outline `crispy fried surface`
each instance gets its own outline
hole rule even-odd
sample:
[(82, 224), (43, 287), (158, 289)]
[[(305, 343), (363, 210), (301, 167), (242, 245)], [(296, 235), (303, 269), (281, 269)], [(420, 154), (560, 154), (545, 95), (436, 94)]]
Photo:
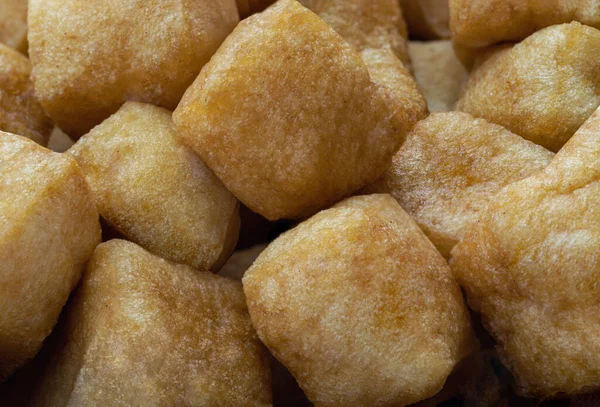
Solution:
[(406, 66), (410, 68), (410, 59), (407, 47), (407, 30), (401, 9), (397, 0), (302, 0), (299, 2), (314, 12), (327, 22), (331, 27), (359, 52), (368, 49), (390, 48), (395, 54)]
[(510, 185), (501, 191), (490, 203), (487, 210), (454, 249), (452, 263), (453, 271), (468, 294), (470, 306), (482, 313), (488, 329), (496, 339), (505, 363), (513, 371), (522, 393), (540, 398), (589, 392), (600, 387), (600, 314), (598, 281), (600, 276), (600, 206), (597, 199), (600, 194), (600, 114), (598, 110), (556, 156), (545, 169), (528, 178)]
[(507, 41), (519, 41), (539, 30), (553, 25), (575, 21), (600, 29), (600, 3), (594, 0), (450, 0), (451, 28), (453, 40), (464, 46), (473, 47), (481, 47)]
[(600, 52), (600, 30), (575, 23), (549, 27), (534, 34), (512, 48), (503, 50), (486, 60), (473, 72), (457, 105), (457, 109), (499, 124), (533, 142), (554, 151), (558, 151), (600, 104)]
[(371, 182), (383, 172), (405, 137), (406, 117), (417, 116), (410, 106), (391, 106), (381, 86), (372, 82), (367, 69), (360, 56), (322, 20), (293, 0), (282, 0), (262, 13), (252, 16), (238, 25), (187, 92), (174, 114), (174, 120), (183, 138), (237, 197), (252, 210), (270, 219), (306, 217)]
[(0, 3), (0, 42), (23, 53), (27, 52), (27, 0), (2, 0)]
[(186, 89), (239, 20), (235, 0), (192, 0), (183, 2), (178, 0), (128, 0), (124, 1), (98, 0), (34, 0), (29, 3), (29, 39), (36, 93), (45, 109), (60, 127), (76, 139), (115, 112), (126, 100), (138, 100), (174, 109)]
[(439, 112), (452, 111), (459, 98), (462, 85), (468, 78), (468, 73), (456, 56), (451, 41), (436, 41), (422, 42), (410, 41), (409, 50), (416, 82), (427, 101), (429, 112)]
[(449, 25), (450, 21), (449, 0), (400, 0), (401, 7), (406, 20), (411, 38), (415, 38), (423, 40), (445, 39), (450, 38), (450, 30)]
[(33, 85), (30, 81), (30, 63), (26, 57), (0, 43), (0, 130), (27, 137), (41, 145), (46, 145), (53, 127), (51, 120), (49, 119), (34, 95)]
[(79, 279), (83, 266), (100, 240), (100, 227), (97, 213), (80, 170), (72, 158), (53, 153), (22, 137), (0, 132), (0, 319), (0, 380), (4, 379), (17, 367), (34, 356), (56, 322), (60, 311), (72, 289)]
[(202, 270), (218, 270), (234, 249), (239, 231), (239, 204), (235, 198), (196, 155), (178, 139), (169, 111), (150, 105), (129, 101), (116, 113), (76, 143), (69, 152), (79, 163), (91, 188), (98, 209), (102, 217), (122, 234), (152, 252), (172, 261), (183, 263)]
[(251, 317), (261, 339), (295, 377), (313, 403), (323, 407), (346, 406), (393, 406), (409, 404), (433, 395), (440, 390), (456, 363), (472, 350), (473, 344), (469, 318), (460, 290), (451, 277), (447, 264), (410, 218), (389, 195), (373, 195), (350, 198), (327, 210), (321, 212), (282, 235), (267, 247), (244, 276), (243, 282)]
[(416, 222), (443, 255), (449, 258), (450, 251), (463, 236), (467, 228), (474, 223), (491, 198), (506, 185), (527, 177), (546, 166), (554, 155), (542, 147), (529, 142), (499, 126), (460, 112), (433, 114), (417, 124), (393, 160), (392, 165), (377, 182), (366, 188), (365, 193), (390, 193)]
[(113, 240), (98, 247), (92, 256), (82, 283), (68, 311), (67, 322), (62, 336), (63, 346), (48, 365), (43, 382), (36, 394), (35, 406), (71, 406), (269, 406), (271, 401), (268, 361), (250, 321), (240, 283), (169, 262), (152, 255), (133, 243), (120, 240)]

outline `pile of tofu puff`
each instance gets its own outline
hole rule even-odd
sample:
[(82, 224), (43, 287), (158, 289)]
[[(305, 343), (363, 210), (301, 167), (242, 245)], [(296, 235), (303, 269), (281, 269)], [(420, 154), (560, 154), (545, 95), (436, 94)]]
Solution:
[(462, 406), (600, 406), (600, 0), (0, 0), (0, 405), (40, 407), (296, 406), (339, 407)]

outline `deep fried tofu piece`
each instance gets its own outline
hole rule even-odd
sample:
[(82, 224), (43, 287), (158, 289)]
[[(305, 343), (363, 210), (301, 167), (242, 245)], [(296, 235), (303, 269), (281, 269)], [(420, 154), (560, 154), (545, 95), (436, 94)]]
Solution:
[(114, 228), (126, 237), (159, 256), (178, 263), (183, 263), (202, 270), (218, 270), (231, 254), (237, 241), (239, 229), (239, 203), (198, 157), (178, 139), (169, 111), (151, 105), (135, 102), (128, 102), (116, 113), (77, 142), (69, 151), (82, 168), (101, 216)]
[(59, 347), (47, 366), (40, 386), (36, 391), (34, 405), (48, 407), (84, 405), (89, 406), (271, 406), (270, 379), (266, 354), (251, 324), (240, 283), (208, 273), (199, 273), (190, 267), (174, 264), (152, 255), (133, 243), (120, 240), (112, 240), (97, 247), (89, 263), (81, 285), (68, 309)]
[(0, 132), (0, 230), (0, 382), (17, 368), (35, 355), (57, 321), (59, 314), (71, 291), (78, 281), (84, 265), (100, 240), (100, 226), (97, 212), (80, 169), (72, 158), (52, 152), (23, 137)]
[(36, 93), (45, 109), (61, 129), (76, 139), (117, 111), (126, 100), (134, 100), (155, 104), (172, 110), (176, 107), (182, 95), (239, 20), (235, 0), (194, 0), (190, 1), (168, 0), (155, 1), (137, 0), (110, 1), (106, 0), (32, 0), (29, 4), (29, 51), (33, 65), (33, 73)]
[[(241, 22), (206, 66), (185, 95), (174, 114), (174, 120), (182, 137), (235, 195), (249, 208), (270, 220), (306, 217), (348, 195), (379, 177), (403, 141), (409, 124), (419, 113), (413, 110), (417, 105), (400, 106), (390, 103), (389, 89), (372, 81), (368, 70), (360, 55), (320, 18), (293, 0), (282, 0), (265, 11)], [(413, 83), (407, 92), (417, 89)]]
[(18, 52), (0, 43), (0, 130), (29, 138), (41, 145), (46, 146), (53, 127), (52, 122), (42, 108), (34, 94), (33, 85), (30, 80), (31, 67), (28, 59)]
[(441, 253), (448, 258), (451, 250), (486, 207), (489, 200), (505, 186), (513, 182), (523, 179), (544, 168), (554, 156), (551, 152), (512, 133), (502, 127), (460, 112), (433, 114), (417, 124), (395, 157), (390, 167), (379, 180), (362, 192), (391, 194), (416, 222)]
[(387, 48), (392, 50), (405, 66), (410, 67), (410, 59), (407, 47), (407, 30), (401, 9), (397, 0), (299, 0), (303, 5), (313, 11), (323, 19), (340, 35), (359, 52), (368, 49), (376, 49)]
[(554, 25), (576, 21), (600, 29), (600, 6), (596, 0), (550, 0), (450, 0), (450, 23), (453, 40), (457, 43), (467, 47), (478, 48), (509, 41), (519, 41), (539, 30)]
[(436, 41), (420, 42), (410, 41), (409, 50), (415, 78), (419, 88), (425, 97), (430, 112), (441, 112), (452, 111), (459, 98), (462, 85), (468, 78), (468, 73), (463, 65), (456, 56), (451, 41)]
[(27, 53), (27, 10), (28, 0), (2, 0), (0, 3), (0, 42), (22, 53)]
[(482, 314), (485, 325), (497, 342), (499, 353), (514, 375), (521, 393), (543, 399), (594, 391), (600, 389), (600, 284), (600, 257), (597, 252), (600, 245), (600, 130), (600, 110), (596, 112), (563, 148), (545, 169), (521, 181), (509, 185), (491, 200), (487, 209), (452, 252), (452, 269), (467, 293), (470, 306)]
[(279, 237), (266, 248), (245, 275), (243, 281), (251, 318), (262, 341), (289, 370), (314, 404), (322, 407), (361, 406), (390, 406), (405, 405), (430, 397), (439, 391), (456, 364), (473, 350), (474, 345), (469, 316), (460, 289), (452, 278), (447, 263), (416, 225), (391, 196), (383, 194), (349, 198), (329, 209), (321, 212)]
[(502, 50), (486, 60), (472, 74), (457, 105), (457, 109), (501, 125), (523, 137), (556, 152), (563, 146), (600, 104), (600, 52), (600, 30), (575, 23), (553, 26), (537, 32), (512, 48)]
[(401, 7), (406, 21), (411, 38), (426, 40), (445, 39), (450, 38), (450, 30), (449, 25), (450, 21), (449, 0), (400, 0)]

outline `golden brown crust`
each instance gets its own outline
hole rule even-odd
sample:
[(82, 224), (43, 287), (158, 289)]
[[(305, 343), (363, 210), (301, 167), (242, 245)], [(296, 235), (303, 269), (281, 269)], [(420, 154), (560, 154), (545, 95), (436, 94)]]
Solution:
[(453, 38), (455, 42), (464, 46), (477, 48), (508, 41), (519, 41), (539, 30), (553, 25), (575, 21), (600, 29), (600, 2), (587, 0), (450, 0), (451, 28)]
[(391, 166), (377, 182), (365, 189), (366, 193), (390, 193), (416, 222), (443, 255), (448, 258), (451, 250), (487, 205), (488, 201), (506, 185), (525, 178), (546, 166), (554, 155), (542, 147), (529, 142), (501, 127), (459, 112), (433, 114), (418, 123), (394, 158)]
[(169, 262), (152, 255), (133, 243), (120, 240), (113, 240), (98, 246), (91, 259), (81, 285), (69, 307), (65, 328), (61, 335), (62, 347), (48, 365), (41, 385), (36, 393), (35, 405), (46, 407), (81, 406), (234, 406), (267, 407), (271, 403), (270, 380), (266, 354), (251, 324), (240, 283)]
[(429, 112), (437, 112), (452, 111), (459, 98), (462, 86), (468, 78), (468, 73), (456, 56), (451, 41), (436, 41), (420, 42), (410, 41), (409, 50), (415, 78), (417, 84), (427, 101)]
[(172, 121), (170, 112), (161, 108), (137, 102), (128, 102), (116, 113), (77, 142), (69, 151), (81, 167), (89, 184), (101, 216), (112, 226), (125, 236), (150, 251), (172, 261), (189, 265), (201, 270), (218, 270), (234, 249), (239, 231), (239, 204), (235, 198), (196, 155), (179, 140)]
[(59, 126), (71, 136), (77, 138), (114, 113), (126, 100), (136, 100), (174, 109), (186, 89), (239, 20), (235, 0), (216, 1), (212, 0), (130, 0), (117, 2), (106, 0), (32, 0), (29, 4), (29, 40), (36, 94), (46, 110)]
[(391, 49), (406, 67), (410, 67), (410, 59), (407, 47), (407, 30), (401, 9), (397, 0), (299, 0), (303, 5), (318, 15), (325, 21), (353, 47), (360, 52), (366, 49), (380, 49), (384, 48)]
[(313, 403), (321, 407), (406, 405), (431, 396), (440, 390), (456, 363), (473, 350), (474, 345), (468, 313), (457, 285), (452, 279), (448, 265), (411, 219), (389, 195), (372, 195), (350, 198), (318, 214), (282, 235), (267, 247), (244, 276), (243, 282), (251, 317), (261, 339), (279, 360), (290, 370)]
[(554, 151), (558, 151), (600, 104), (600, 76), (598, 72), (600, 65), (600, 30), (575, 23), (545, 28), (510, 49), (502, 49), (484, 62), (472, 74), (457, 105), (457, 109), (501, 125), (521, 136)]
[(598, 390), (600, 381), (600, 311), (599, 299), (600, 258), (597, 253), (600, 242), (600, 183), (600, 110), (596, 112), (563, 148), (545, 169), (526, 179), (509, 185), (490, 202), (487, 210), (454, 249), (452, 263), (453, 271), (468, 294), (470, 306), (482, 313), (488, 330), (494, 335), (505, 364), (513, 371), (522, 394), (546, 399), (558, 395), (565, 396)]
[(33, 85), (30, 80), (31, 67), (28, 58), (0, 43), (0, 130), (26, 137), (41, 145), (46, 146), (53, 127), (52, 123), (34, 95)]
[(61, 309), (66, 301), (71, 290), (78, 281), (85, 263), (100, 240), (100, 227), (97, 213), (80, 169), (72, 158), (51, 152), (22, 137), (0, 131), (0, 246), (0, 380), (4, 379), (17, 367), (33, 357), (56, 322)]
[(411, 38), (426, 40), (445, 39), (450, 38), (450, 30), (449, 26), (450, 20), (449, 4), (448, 0), (400, 0), (400, 4), (406, 21)]
[(411, 111), (413, 106), (391, 106), (380, 85), (372, 82), (367, 69), (359, 54), (354, 50), (322, 20), (293, 0), (282, 0), (262, 13), (243, 20), (227, 39), (187, 92), (174, 114), (174, 120), (182, 137), (244, 205), (270, 219), (306, 217), (340, 199), (377, 178), (385, 169), (405, 137), (406, 116), (418, 116)]
[(25, 54), (27, 51), (27, 0), (2, 0), (0, 3), (0, 43), (5, 45)]

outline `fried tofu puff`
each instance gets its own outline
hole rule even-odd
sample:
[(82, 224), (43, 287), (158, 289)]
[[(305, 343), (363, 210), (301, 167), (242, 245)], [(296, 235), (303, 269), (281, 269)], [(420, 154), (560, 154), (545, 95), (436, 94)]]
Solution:
[(525, 178), (548, 165), (554, 156), (551, 152), (512, 133), (502, 127), (460, 112), (433, 114), (417, 124), (395, 157), (390, 167), (379, 180), (365, 189), (363, 193), (390, 193), (416, 222), (441, 253), (448, 258), (452, 249), (487, 205), (488, 201), (506, 185)]
[(512, 371), (522, 394), (539, 398), (561, 397), (600, 389), (600, 284), (600, 257), (597, 251), (600, 246), (600, 182), (600, 110), (596, 112), (563, 148), (545, 169), (524, 180), (509, 185), (491, 200), (486, 211), (453, 250), (451, 264), (455, 275), (467, 293), (470, 306), (482, 314), (485, 325), (496, 340), (504, 362)]
[(472, 74), (457, 105), (457, 109), (498, 124), (531, 141), (556, 152), (563, 146), (600, 104), (600, 52), (600, 30), (575, 22), (550, 27), (537, 32), (512, 48), (499, 51), (480, 65)]
[(59, 314), (71, 291), (79, 279), (85, 263), (100, 240), (100, 229), (99, 218), (81, 171), (73, 158), (52, 152), (23, 137), (0, 132), (0, 230), (0, 382), (17, 368), (35, 355), (57, 321)]
[(0, 3), (0, 42), (22, 53), (27, 53), (27, 0), (2, 0)]
[(235, 0), (193, 0), (184, 2), (177, 0), (127, 0), (123, 1), (95, 0), (32, 0), (29, 4), (29, 51), (32, 62), (35, 91), (42, 105), (61, 129), (76, 139), (117, 111), (126, 100), (134, 100), (155, 104), (172, 110), (176, 107), (182, 95), (239, 20)]
[(41, 383), (36, 392), (33, 405), (42, 407), (77, 406), (140, 406), (271, 406), (270, 380), (266, 353), (251, 324), (241, 283), (207, 273), (201, 273), (187, 266), (174, 264), (153, 255), (133, 243), (121, 240), (113, 240), (99, 245), (92, 256), (81, 284), (67, 309), (66, 322), (60, 335), (62, 344), (48, 364)]
[(418, 42), (412, 41), (408, 44), (415, 78), (419, 88), (427, 100), (428, 110), (432, 112), (441, 112), (452, 111), (459, 98), (462, 85), (468, 78), (468, 73), (455, 54), (451, 41), (438, 41)]
[(359, 52), (368, 49), (390, 48), (406, 67), (410, 67), (410, 59), (407, 47), (407, 40), (408, 34), (402, 11), (397, 0), (299, 0), (303, 5), (318, 15)]
[(218, 270), (234, 250), (239, 231), (239, 203), (198, 157), (178, 139), (169, 111), (151, 105), (134, 102), (128, 102), (116, 113), (77, 142), (68, 152), (77, 160), (83, 171), (90, 187), (100, 214), (109, 224), (128, 239), (164, 258), (200, 269)]
[(411, 38), (416, 38), (422, 40), (426, 40), (445, 39), (450, 38), (450, 30), (449, 26), (450, 22), (449, 0), (400, 0), (401, 7), (406, 21)]
[(416, 225), (391, 196), (383, 194), (353, 197), (317, 214), (279, 237), (264, 250), (242, 279), (251, 317), (261, 340), (290, 371), (313, 403), (321, 407), (406, 405), (434, 395), (439, 391), (456, 364), (476, 347), (472, 334), (468, 312), (463, 302), (462, 293), (452, 277), (447, 263)]
[(47, 145), (50, 134), (53, 128), (52, 122), (46, 114), (34, 95), (33, 85), (30, 80), (31, 65), (28, 59), (18, 52), (0, 43), (0, 130), (26, 137), (43, 146)]
[[(173, 116), (180, 134), (184, 139), (224, 183), (246, 206), (270, 220), (307, 217), (377, 179), (388, 165), (421, 111), (423, 107), (412, 102), (403, 107), (400, 102), (390, 103), (391, 94), (387, 86), (375, 83), (360, 55), (321, 19), (294, 0), (281, 0), (261, 14), (254, 15), (240, 23), (207, 65), (185, 95)], [(412, 80), (405, 92), (412, 92), (417, 88)], [(393, 87), (403, 81), (395, 78)], [(410, 78), (405, 69), (403, 76)]]
[(549, 1), (531, 0), (450, 0), (450, 24), (453, 40), (460, 45), (473, 48), (479, 48), (503, 42), (513, 42), (522, 40), (540, 29), (554, 25), (576, 21), (600, 29), (600, 6), (596, 0), (553, 0)]

